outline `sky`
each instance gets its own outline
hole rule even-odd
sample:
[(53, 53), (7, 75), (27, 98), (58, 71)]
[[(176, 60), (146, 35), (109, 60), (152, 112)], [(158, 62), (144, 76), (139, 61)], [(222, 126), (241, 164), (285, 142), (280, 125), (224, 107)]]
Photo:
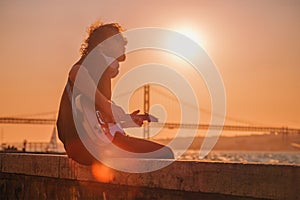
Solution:
[[(155, 0), (149, 1), (145, 0), (137, 1), (129, 0), (91, 1), (45, 1), (29, 0), (25, 1), (9, 0), (1, 0), (0, 5), (0, 59), (2, 63), (0, 70), (0, 116), (38, 116), (37, 113), (51, 113), (45, 117), (55, 118), (57, 113), (60, 99), (70, 68), (80, 57), (79, 50), (81, 43), (85, 38), (87, 27), (96, 20), (100, 19), (105, 22), (118, 22), (126, 29), (149, 27), (158, 27), (172, 29), (186, 34), (203, 46), (206, 51), (218, 68), (222, 77), (226, 91), (227, 118), (232, 118), (258, 125), (277, 126), (284, 126), (300, 128), (300, 55), (300, 1), (292, 0), (285, 0), (207, 1), (195, 0), (179, 1), (169, 0), (161, 1)], [(42, 132), (38, 135), (32, 136), (32, 140), (42, 140), (50, 138), (53, 127), (43, 127), (36, 124), (34, 129), (25, 126), (8, 125), (0, 124), (2, 140), (13, 141), (17, 138), (29, 137), (34, 132)], [(228, 119), (226, 123), (235, 123)]]

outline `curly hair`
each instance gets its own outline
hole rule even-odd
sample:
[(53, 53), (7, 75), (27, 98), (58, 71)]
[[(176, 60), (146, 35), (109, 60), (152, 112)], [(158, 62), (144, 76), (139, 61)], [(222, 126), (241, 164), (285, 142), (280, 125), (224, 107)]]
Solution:
[(81, 45), (80, 52), (82, 56), (84, 56), (88, 54), (92, 50), (99, 44), (108, 38), (112, 36), (120, 33), (124, 31), (119, 23), (111, 23), (105, 24), (99, 21), (94, 22), (96, 23), (91, 24), (87, 31), (88, 35), (88, 36)]

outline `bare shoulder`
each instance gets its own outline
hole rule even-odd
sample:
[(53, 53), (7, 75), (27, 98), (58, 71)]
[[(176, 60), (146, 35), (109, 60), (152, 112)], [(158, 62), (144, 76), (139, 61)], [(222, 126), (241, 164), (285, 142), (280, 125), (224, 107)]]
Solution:
[(76, 76), (82, 64), (81, 60), (80, 60), (74, 64), (71, 68), (69, 72), (69, 78), (73, 81), (75, 81)]

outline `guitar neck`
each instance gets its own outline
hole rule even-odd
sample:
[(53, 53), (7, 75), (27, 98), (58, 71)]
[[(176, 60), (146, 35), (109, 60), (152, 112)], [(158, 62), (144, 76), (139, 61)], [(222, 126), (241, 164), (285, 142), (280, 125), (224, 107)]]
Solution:
[[(142, 118), (143, 121), (154, 122), (158, 122), (158, 119), (155, 117), (151, 115), (146, 113), (147, 114), (140, 114), (136, 115), (140, 117), (141, 118)], [(131, 121), (132, 119), (130, 114), (126, 114), (125, 119), (124, 117), (123, 121)]]
[[(122, 127), (125, 128), (136, 127), (140, 127), (134, 122), (133, 122), (130, 114), (127, 114), (125, 118), (126, 119), (124, 119), (120, 122), (119, 122)], [(155, 117), (149, 114), (138, 114), (137, 116), (141, 117), (143, 121), (154, 122), (158, 122), (158, 118)]]

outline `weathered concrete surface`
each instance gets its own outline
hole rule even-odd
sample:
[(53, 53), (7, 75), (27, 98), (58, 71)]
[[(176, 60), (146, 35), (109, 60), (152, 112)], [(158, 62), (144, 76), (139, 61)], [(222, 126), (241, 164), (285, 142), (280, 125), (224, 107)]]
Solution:
[[(37, 194), (44, 194), (49, 197), (51, 192), (59, 194), (65, 192), (78, 197), (83, 197), (86, 193), (82, 186), (85, 185), (89, 188), (93, 188), (95, 184), (97, 189), (89, 194), (105, 199), (102, 195), (115, 194), (111, 190), (119, 192), (111, 199), (116, 199), (116, 197), (122, 193), (123, 199), (174, 199), (174, 197), (179, 197), (176, 199), (191, 199), (186, 197), (193, 195), (199, 197), (206, 195), (204, 199), (235, 199), (259, 198), (278, 199), (300, 199), (300, 166), (274, 165), (250, 164), (197, 162), (177, 161), (162, 169), (154, 172), (140, 174), (136, 173), (126, 173), (100, 167), (96, 168), (83, 166), (76, 163), (65, 156), (51, 155), (23, 154), (0, 154), (1, 178), (1, 193), (16, 193), (16, 190), (8, 192), (7, 188), (17, 188), (21, 195), (29, 188), (28, 183), (33, 182), (30, 188), (36, 188), (43, 187)], [(140, 164), (154, 165), (160, 164), (157, 162), (169, 162), (162, 160), (142, 160)], [(139, 193), (139, 191), (143, 191), (140, 196), (135, 196), (131, 193)], [(154, 192), (157, 196), (148, 196)], [(101, 177), (104, 173), (105, 177)]]
[(239, 199), (246, 200), (250, 200), (254, 198), (239, 197), (226, 195), (204, 193), (188, 192), (183, 191), (159, 189), (142, 187), (137, 187), (121, 185), (110, 184), (95, 182), (82, 181), (44, 177), (22, 175), (16, 174), (0, 173), (0, 199), (52, 199), (105, 199), (109, 200), (140, 199), (152, 200), (156, 199), (169, 200), (181, 200), (186, 199), (190, 200), (199, 199), (212, 200), (216, 199), (221, 200), (235, 200)]

